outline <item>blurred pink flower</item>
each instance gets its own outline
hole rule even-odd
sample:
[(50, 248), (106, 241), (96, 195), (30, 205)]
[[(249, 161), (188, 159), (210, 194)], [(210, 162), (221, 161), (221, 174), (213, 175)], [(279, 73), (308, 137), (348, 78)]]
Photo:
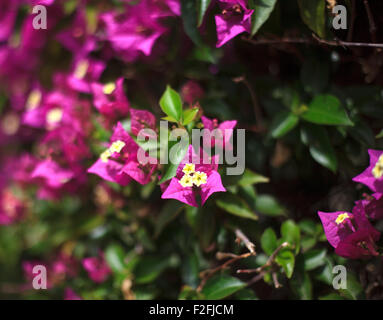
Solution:
[(104, 258), (104, 257), (103, 253), (100, 253), (98, 257), (93, 257), (85, 258), (82, 260), (82, 264), (84, 268), (88, 273), (89, 277), (96, 283), (100, 283), (104, 282), (111, 273), (111, 271)]

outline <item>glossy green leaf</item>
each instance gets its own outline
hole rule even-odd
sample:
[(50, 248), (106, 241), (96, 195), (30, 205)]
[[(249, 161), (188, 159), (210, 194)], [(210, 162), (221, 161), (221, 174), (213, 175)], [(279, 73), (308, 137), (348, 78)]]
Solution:
[(135, 276), (135, 282), (139, 284), (149, 283), (155, 280), (164, 270), (170, 266), (170, 258), (157, 257), (153, 256), (148, 256), (140, 259), (136, 265), (133, 272)]
[(223, 299), (227, 297), (244, 288), (246, 284), (237, 278), (226, 275), (217, 275), (208, 280), (203, 288), (202, 292), (207, 300), (218, 300)]
[(202, 23), (207, 9), (208, 9), (209, 5), (211, 2), (211, 0), (198, 0), (198, 22), (197, 26), (199, 27)]
[(188, 144), (183, 144), (185, 143), (178, 142), (177, 144), (172, 147), (176, 148), (174, 154), (174, 158), (172, 162), (169, 161), (169, 163), (165, 168), (165, 173), (161, 178), (161, 179), (158, 184), (161, 184), (166, 181), (172, 178), (176, 175), (177, 169), (179, 165), (184, 158), (188, 149)]
[(287, 277), (287, 278), (291, 278), (294, 270), (295, 261), (295, 257), (293, 252), (290, 250), (286, 248), (285, 248), (278, 252), (278, 253), (275, 260), (284, 270)]
[(290, 112), (286, 111), (281, 111), (283, 112), (278, 113), (273, 120), (273, 122), (270, 129), (271, 135), (274, 138), (279, 138), (283, 136), (293, 129), (295, 128), (299, 121), (299, 117), (296, 115)]
[(252, 219), (253, 220), (257, 220), (258, 218), (256, 214), (250, 208), (244, 200), (233, 194), (229, 193), (227, 193), (222, 198), (217, 200), (216, 202), (218, 207), (231, 214), (244, 218)]
[(329, 137), (325, 128), (317, 126), (310, 125), (306, 125), (301, 127), (301, 140), (304, 144), (308, 146), (311, 155), (318, 163), (334, 172), (337, 170), (337, 166), (338, 164), (336, 155), (334, 150), (330, 142)]
[(199, 109), (197, 108), (191, 108), (193, 109), (188, 109), (183, 112), (183, 125), (187, 125), (188, 124), (192, 121), (193, 121), (196, 116), (198, 113)]
[(260, 183), (267, 183), (269, 182), (269, 178), (266, 177), (254, 172), (251, 170), (246, 168), (244, 173), (238, 182), (239, 185), (242, 186), (247, 186)]
[(125, 252), (121, 246), (116, 244), (111, 244), (113, 245), (108, 246), (106, 250), (105, 251), (105, 258), (109, 266), (112, 270), (113, 272), (118, 273), (122, 273), (125, 269), (125, 264), (124, 260), (125, 256)]
[(320, 266), (322, 266), (326, 263), (326, 259), (325, 258), (327, 253), (326, 249), (315, 249), (307, 252), (303, 254), (304, 262), (304, 270), (309, 271), (314, 269)]
[(300, 239), (301, 241), (300, 233), (300, 229), (298, 225), (292, 220), (287, 220), (282, 224), (281, 229), (281, 233), (283, 241), (285, 241), (292, 245), (291, 246), (295, 248), (295, 252), (296, 254), (299, 252), (300, 248)]
[(277, 0), (250, 0), (249, 3), (249, 7), (254, 10), (254, 12), (252, 16), (252, 23), (251, 34), (252, 36), (256, 34), (263, 24), (266, 22), (274, 8), (277, 2)]
[(298, 271), (294, 272), (293, 276), (290, 280), (290, 285), (292, 289), (299, 298), (303, 300), (311, 300), (312, 298), (312, 282), (310, 278), (308, 273), (303, 271), (297, 270)]
[(175, 200), (170, 200), (165, 203), (165, 204), (161, 210), (156, 222), (154, 236), (158, 238), (159, 235), (168, 224), (177, 217), (177, 216), (185, 206), (185, 204), (179, 201)]
[(167, 86), (165, 91), (163, 95), (160, 100), (160, 104), (161, 108), (166, 115), (176, 120), (177, 121), (181, 121), (182, 115), (182, 101), (180, 95), (174, 90), (169, 86)]
[(276, 250), (278, 245), (277, 242), (277, 238), (275, 233), (273, 229), (271, 228), (267, 228), (263, 233), (261, 237), (261, 246), (264, 252), (270, 255)]
[(285, 208), (283, 208), (273, 196), (265, 194), (261, 194), (263, 195), (258, 195), (256, 201), (256, 211), (265, 215), (270, 216), (280, 216), (285, 214), (286, 212)]
[(181, 0), (181, 15), (183, 23), (184, 30), (185, 32), (194, 43), (195, 44), (199, 46), (202, 45), (202, 40), (199, 32), (197, 26), (199, 18), (198, 15), (197, 1)]
[(302, 118), (307, 121), (318, 124), (331, 125), (353, 125), (347, 114), (341, 105), (340, 101), (335, 96), (329, 95), (317, 95), (313, 100), (308, 106), (308, 110), (301, 115)]
[(326, 18), (325, 13), (326, 1), (318, 0), (298, 0), (301, 18), (306, 25), (320, 37), (323, 38), (325, 37), (325, 30)]

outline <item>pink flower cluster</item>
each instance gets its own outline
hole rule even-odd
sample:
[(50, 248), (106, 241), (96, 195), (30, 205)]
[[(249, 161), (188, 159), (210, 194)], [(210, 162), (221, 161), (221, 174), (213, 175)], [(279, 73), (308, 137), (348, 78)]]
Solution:
[(374, 193), (370, 196), (366, 196), (366, 199), (356, 201), (355, 205), (351, 213), (339, 211), (330, 213), (318, 212), (320, 218), (322, 222), (327, 239), (334, 248), (336, 253), (341, 256), (354, 259), (371, 257), (380, 255), (379, 249), (376, 243), (380, 237), (380, 232), (373, 227), (370, 220), (383, 219), (383, 151), (375, 150), (368, 150), (370, 158), (370, 164), (368, 168), (360, 174), (352, 179), (353, 181), (361, 183), (370, 188)]

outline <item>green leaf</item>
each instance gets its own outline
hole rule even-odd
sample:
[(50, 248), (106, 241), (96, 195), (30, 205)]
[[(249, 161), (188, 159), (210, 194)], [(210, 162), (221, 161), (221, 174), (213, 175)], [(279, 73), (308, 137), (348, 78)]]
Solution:
[(254, 12), (252, 16), (252, 23), (251, 34), (252, 36), (256, 34), (262, 25), (266, 22), (274, 8), (277, 1), (278, 0), (252, 0), (250, 1), (249, 2), (249, 7), (254, 10)]
[(270, 129), (272, 138), (279, 138), (283, 136), (293, 129), (297, 125), (299, 121), (299, 117), (291, 112), (283, 111), (279, 113), (274, 117), (273, 122)]
[(247, 285), (239, 279), (229, 276), (225, 275), (219, 275), (209, 279), (206, 283), (202, 291), (202, 292), (207, 300), (218, 300), (223, 299), (242, 289)]
[(234, 300), (258, 300), (257, 296), (256, 296), (254, 291), (250, 289), (246, 288), (237, 292), (233, 297)]
[(226, 193), (223, 198), (217, 200), (216, 202), (217, 206), (229, 213), (237, 216), (254, 220), (258, 219), (257, 215), (253, 212), (244, 200), (233, 194), (230, 193)]
[(311, 300), (312, 298), (312, 283), (310, 278), (307, 272), (302, 271), (301, 273), (299, 269), (299, 271), (295, 272), (293, 277), (292, 277), (290, 281), (290, 285), (292, 289), (299, 298), (303, 300)]
[(256, 211), (268, 216), (274, 216), (272, 217), (284, 215), (286, 212), (285, 208), (282, 207), (273, 196), (265, 194), (261, 195), (258, 195), (256, 201)]
[(160, 100), (160, 104), (161, 108), (165, 114), (179, 122), (180, 120), (181, 122), (182, 114), (182, 101), (180, 95), (168, 85), (163, 95)]
[(165, 204), (160, 213), (156, 222), (154, 237), (158, 237), (163, 230), (171, 221), (177, 217), (177, 216), (185, 206), (185, 204), (179, 201), (175, 200), (170, 200), (165, 203)]
[(308, 106), (308, 110), (301, 115), (302, 118), (307, 121), (318, 124), (331, 125), (353, 125), (347, 114), (341, 105), (340, 101), (335, 96), (329, 95), (317, 95), (313, 100)]
[(323, 38), (325, 37), (325, 22), (326, 24), (325, 10), (326, 2), (322, 0), (298, 0), (301, 18), (306, 25), (320, 37)]
[(136, 265), (133, 272), (135, 276), (135, 282), (139, 284), (149, 283), (153, 281), (167, 268), (171, 265), (171, 258), (167, 258), (151, 256), (147, 256), (140, 259)]
[(198, 0), (198, 22), (197, 26), (199, 27), (202, 24), (205, 13), (208, 8), (211, 1), (212, 0)]
[(184, 158), (188, 149), (188, 144), (184, 144), (180, 142), (178, 142), (176, 146), (172, 146), (176, 148), (174, 155), (175, 155), (173, 162), (169, 162), (165, 169), (165, 173), (162, 177), (158, 184), (161, 184), (166, 181), (172, 178), (176, 175), (177, 169), (179, 165)]
[(112, 270), (113, 272), (118, 273), (122, 273), (125, 269), (126, 266), (124, 261), (125, 255), (123, 248), (119, 245), (115, 244), (111, 244), (113, 245), (108, 246), (105, 252), (105, 258), (109, 266)]
[(303, 255), (304, 263), (304, 270), (309, 271), (321, 266), (323, 266), (326, 262), (325, 258), (327, 253), (326, 249), (315, 249), (304, 253)]
[(263, 233), (261, 237), (261, 246), (264, 252), (270, 256), (277, 248), (277, 238), (275, 233), (273, 229), (271, 228), (267, 228)]
[(339, 289), (340, 294), (345, 297), (348, 299), (353, 300), (363, 299), (364, 297), (363, 287), (361, 285), (353, 274), (347, 273), (347, 288), (345, 289)]
[(296, 255), (299, 252), (300, 248), (300, 230), (299, 226), (295, 224), (293, 220), (287, 220), (282, 224), (281, 229), (281, 233), (283, 241), (285, 241), (294, 246)]
[(337, 160), (335, 152), (330, 142), (329, 137), (325, 128), (317, 126), (308, 125), (304, 125), (301, 129), (301, 141), (309, 147), (310, 153), (314, 160), (323, 166), (335, 172), (337, 169)]
[(244, 173), (238, 182), (238, 185), (243, 186), (243, 187), (255, 184), (262, 183), (267, 183), (269, 182), (269, 178), (263, 176), (250, 170), (251, 169), (245, 169), (245, 171)]
[(193, 109), (188, 109), (183, 112), (183, 125), (187, 125), (188, 124), (192, 121), (193, 121), (196, 116), (198, 113), (199, 109), (197, 108), (191, 108)]
[(202, 40), (199, 32), (197, 26), (197, 19), (199, 20), (197, 9), (197, 2), (195, 1), (185, 0), (181, 0), (181, 15), (185, 32), (196, 45), (198, 46), (202, 45)]
[(286, 274), (287, 278), (291, 278), (294, 270), (295, 258), (295, 257), (292, 251), (286, 248), (285, 248), (278, 252), (277, 256), (275, 260), (284, 270)]

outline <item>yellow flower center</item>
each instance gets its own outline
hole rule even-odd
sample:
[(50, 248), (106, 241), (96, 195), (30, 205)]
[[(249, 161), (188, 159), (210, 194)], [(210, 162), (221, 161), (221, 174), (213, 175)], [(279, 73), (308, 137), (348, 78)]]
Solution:
[(179, 181), (179, 183), (184, 187), (191, 187), (194, 185), (198, 187), (203, 184), (207, 184), (207, 174), (203, 172), (197, 171), (195, 171), (195, 164), (190, 163), (186, 163), (181, 171), (185, 174), (183, 176)]
[(54, 124), (61, 121), (63, 116), (63, 112), (62, 109), (58, 108), (53, 108), (55, 109), (51, 109), (47, 114), (46, 119), (48, 124)]
[(74, 74), (75, 77), (79, 79), (83, 79), (85, 76), (87, 72), (89, 67), (89, 63), (85, 60), (81, 60), (76, 67)]
[(40, 91), (35, 89), (35, 90), (32, 91), (29, 96), (26, 103), (26, 109), (29, 110), (35, 109), (40, 103), (41, 101), (42, 95)]
[(198, 187), (202, 184), (206, 184), (207, 182), (207, 177), (206, 173), (198, 171), (193, 175), (193, 183)]
[(193, 185), (193, 177), (192, 177), (189, 175), (185, 174), (179, 182), (182, 186), (183, 187), (192, 187)]
[(195, 171), (195, 165), (193, 164), (188, 163), (186, 164), (185, 165), (182, 171), (182, 172), (188, 175), (190, 175), (194, 173)]
[(383, 175), (383, 153), (379, 158), (374, 167), (372, 171), (373, 176), (377, 179), (381, 178)]
[(109, 158), (111, 157), (113, 153), (120, 153), (123, 147), (126, 145), (125, 142), (121, 141), (122, 140), (118, 140), (114, 142), (113, 142), (111, 146), (103, 152), (100, 156), (101, 161), (107, 163)]
[(103, 88), (103, 93), (107, 95), (111, 94), (116, 89), (116, 85), (113, 83), (107, 83), (109, 84), (105, 84)]
[(121, 141), (122, 140), (118, 140), (114, 142), (113, 142), (111, 146), (109, 148), (110, 152), (113, 153), (115, 152), (120, 153), (122, 149), (125, 145), (125, 142)]
[(340, 213), (335, 221), (337, 225), (338, 223), (338, 225), (342, 223), (347, 219), (351, 217), (346, 213), (342, 213), (341, 215)]

